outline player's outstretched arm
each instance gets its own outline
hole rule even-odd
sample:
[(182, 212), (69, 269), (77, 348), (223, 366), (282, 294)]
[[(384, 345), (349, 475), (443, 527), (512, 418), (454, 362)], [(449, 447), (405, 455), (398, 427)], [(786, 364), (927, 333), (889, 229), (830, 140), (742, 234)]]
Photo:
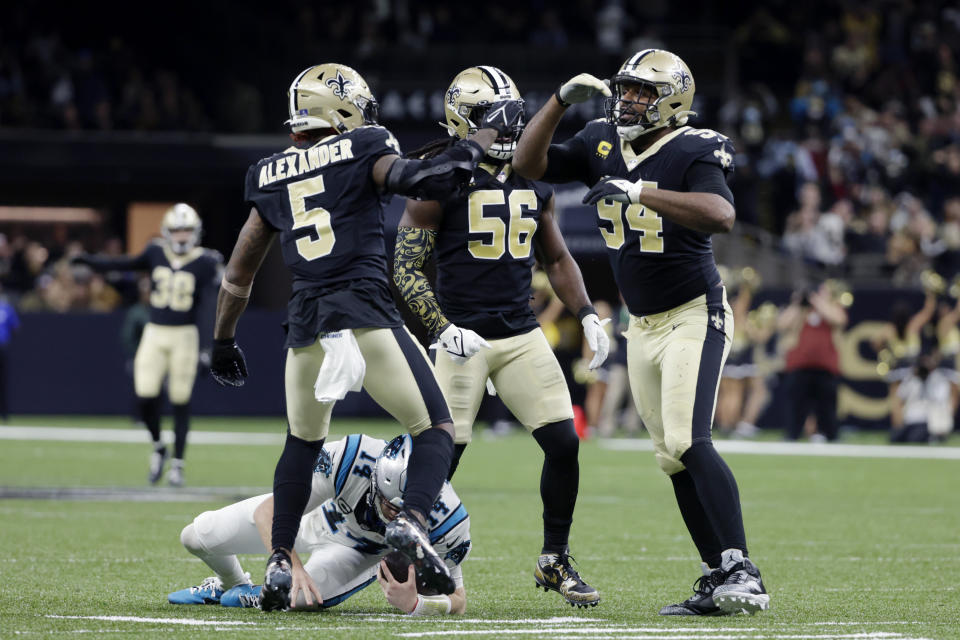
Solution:
[[(292, 583), (290, 593), (291, 608), (300, 608), (302, 603), (303, 608), (312, 608), (323, 603), (322, 597), (315, 583), (304, 567), (295, 549), (288, 549), (291, 560)], [(266, 550), (273, 549), (272, 540), (272, 526), (274, 507), (274, 499), (271, 495), (254, 510), (254, 522)]]
[(486, 151), (498, 137), (513, 133), (523, 115), (522, 103), (517, 100), (505, 100), (493, 104), (486, 113), (478, 131), (467, 139), (459, 141), (435, 156), (423, 159), (402, 158), (392, 154), (386, 155), (377, 160), (373, 167), (372, 178), (376, 185), (384, 191), (424, 200), (443, 200), (455, 195), (469, 180), (474, 170)]
[(583, 199), (584, 204), (593, 205), (600, 200), (607, 200), (632, 204), (642, 204), (675, 223), (693, 230), (708, 233), (726, 233), (732, 230), (735, 219), (735, 209), (730, 200), (716, 193), (672, 191), (644, 185), (641, 180), (634, 182), (620, 178), (605, 177), (593, 186)]
[(579, 74), (562, 85), (529, 122), (524, 129), (523, 134), (519, 140), (511, 163), (515, 171), (524, 178), (538, 180), (546, 173), (548, 162), (547, 154), (555, 131), (567, 108), (573, 104), (586, 101), (598, 92), (608, 97), (612, 94), (605, 82), (588, 74)]
[(147, 270), (151, 267), (146, 250), (140, 254), (136, 256), (103, 256), (91, 254), (80, 254), (71, 258), (71, 263), (85, 265), (97, 272), (120, 271), (138, 271)]
[(413, 565), (409, 565), (407, 579), (403, 582), (397, 581), (392, 574), (386, 562), (382, 559), (377, 574), (377, 579), (388, 602), (393, 606), (408, 614), (421, 616), (449, 614), (454, 615), (461, 615), (465, 613), (466, 603), (465, 589), (461, 586), (457, 587), (453, 593), (443, 596), (420, 596), (416, 589), (416, 575)]
[(394, 281), (408, 307), (421, 321), (427, 329), (432, 339), (449, 354), (454, 361), (460, 364), (483, 348), (491, 347), (482, 337), (470, 330), (457, 327), (445, 317), (429, 282), (423, 271), (423, 266), (433, 253), (437, 238), (436, 230), (442, 215), (442, 206), (434, 201), (408, 201), (399, 225), (394, 258)]
[(217, 306), (214, 324), (214, 343), (211, 358), (211, 374), (220, 385), (242, 386), (248, 374), (243, 354), (235, 340), (236, 326), (247, 304), (254, 278), (273, 240), (275, 233), (261, 218), (256, 208), (252, 208), (249, 216), (240, 233), (224, 273), (217, 299)]
[(557, 224), (554, 213), (555, 200), (552, 195), (544, 207), (539, 227), (535, 239), (538, 251), (538, 257), (554, 291), (567, 308), (580, 318), (588, 344), (595, 354), (588, 367), (593, 370), (604, 362), (609, 352), (609, 339), (602, 327), (610, 320), (601, 322), (588, 297), (579, 267), (568, 251)]

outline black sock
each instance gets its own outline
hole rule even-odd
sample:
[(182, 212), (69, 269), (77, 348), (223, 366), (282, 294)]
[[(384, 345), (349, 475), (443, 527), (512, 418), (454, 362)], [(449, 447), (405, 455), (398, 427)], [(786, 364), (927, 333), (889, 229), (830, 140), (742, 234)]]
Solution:
[(693, 479), (700, 502), (710, 522), (713, 531), (723, 549), (741, 549), (744, 556), (748, 556), (737, 484), (731, 471), (710, 441), (701, 441), (693, 444), (680, 458)]
[(453, 457), (450, 465), (450, 469), (447, 476), (447, 480), (450, 481), (457, 469), (460, 461), (467, 446), (467, 444), (454, 444), (454, 450)]
[(407, 483), (403, 498), (405, 511), (417, 511), (426, 518), (429, 514), (449, 472), (454, 450), (453, 438), (445, 431), (434, 426), (413, 437), (413, 448), (407, 468)]
[(572, 419), (546, 425), (533, 431), (533, 435), (544, 452), (544, 459), (541, 476), (540, 491), (543, 505), (544, 539), (542, 553), (562, 553), (567, 549), (579, 484), (579, 465), (578, 461), (579, 441)]
[(174, 420), (174, 431), (175, 435), (174, 452), (174, 458), (183, 460), (190, 423), (189, 403), (172, 405)]
[(160, 396), (149, 398), (139, 398), (139, 406), (141, 419), (148, 430), (154, 443), (159, 445), (160, 441)]
[(312, 475), (319, 454), (325, 440), (307, 441), (296, 437), (288, 432), (283, 451), (276, 466), (273, 489), (274, 501), (274, 512), (272, 530), (272, 549), (293, 549), (301, 518), (310, 495)]
[(670, 476), (680, 512), (702, 560), (711, 568), (719, 568), (723, 548), (713, 529), (703, 506), (700, 502), (695, 484), (689, 470), (685, 469)]

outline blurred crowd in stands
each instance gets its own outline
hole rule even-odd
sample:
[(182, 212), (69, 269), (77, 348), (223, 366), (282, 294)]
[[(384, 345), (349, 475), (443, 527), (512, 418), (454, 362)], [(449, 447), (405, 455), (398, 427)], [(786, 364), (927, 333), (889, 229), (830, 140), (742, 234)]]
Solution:
[[(284, 104), (276, 104), (289, 79), (276, 74), (344, 52), (361, 72), (391, 86), (437, 84), (463, 66), (484, 60), (440, 59), (403, 77), (377, 77), (377, 67), (432, 49), (474, 52), (498, 45), (522, 46), (525, 58), (549, 60), (567, 49), (592, 51), (581, 68), (550, 68), (549, 78), (512, 74), (521, 86), (557, 82), (579, 71), (611, 74), (627, 55), (645, 47), (663, 47), (687, 57), (683, 47), (699, 40), (720, 43), (715, 68), (692, 66), (698, 85), (696, 127), (712, 127), (732, 137), (738, 152), (732, 188), (737, 201), (738, 233), (766, 238), (782, 256), (801, 260), (821, 275), (853, 282), (881, 282), (928, 291), (931, 270), (948, 284), (960, 273), (960, 2), (887, 0), (736, 3), (594, 0), (559, 3), (492, 0), (479, 5), (401, 0), (367, 0), (350, 5), (276, 0), (267, 16), (259, 5), (218, 0), (191, 8), (189, 21), (175, 9), (155, 15), (152, 29), (136, 32), (121, 15), (91, 21), (83, 3), (61, 3), (56, 10), (26, 2), (3, 8), (0, 23), (0, 135), (19, 130), (256, 133), (280, 133)], [(136, 277), (110, 280), (70, 266), (64, 258), (82, 250), (124, 254), (123, 242), (107, 233), (82, 247), (66, 227), (42, 242), (0, 224), (0, 281), (22, 310), (109, 310), (137, 298)], [(753, 375), (728, 380), (718, 411), (722, 430), (748, 432), (767, 396)], [(745, 306), (736, 326), (750, 314), (765, 321), (752, 340), (779, 341), (790, 323), (776, 319), (791, 306), (810, 312), (812, 289), (779, 308)], [(575, 341), (576, 323), (565, 329), (562, 315), (545, 303), (546, 323), (557, 328), (556, 344)], [(601, 418), (601, 395), (587, 400), (588, 421), (602, 433), (610, 433), (611, 417)], [(796, 381), (798, 393), (822, 398), (827, 378), (807, 384)], [(622, 386), (621, 353), (611, 356), (610, 379)], [(223, 12), (231, 12), (230, 29), (209, 30)], [(792, 436), (812, 430), (810, 424), (791, 425)], [(819, 428), (829, 440), (836, 436), (835, 424)], [(915, 371), (906, 360), (886, 370)], [(906, 323), (891, 322), (900, 341)], [(615, 318), (623, 314), (615, 303), (608, 312)], [(919, 363), (921, 350), (906, 356)]]

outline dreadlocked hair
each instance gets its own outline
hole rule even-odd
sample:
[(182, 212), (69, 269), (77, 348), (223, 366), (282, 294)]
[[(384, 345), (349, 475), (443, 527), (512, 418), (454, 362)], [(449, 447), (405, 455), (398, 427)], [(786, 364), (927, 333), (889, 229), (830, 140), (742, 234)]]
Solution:
[(410, 159), (428, 159), (434, 157), (447, 149), (459, 140), (451, 136), (446, 138), (439, 138), (427, 143), (420, 147), (404, 154), (404, 157)]

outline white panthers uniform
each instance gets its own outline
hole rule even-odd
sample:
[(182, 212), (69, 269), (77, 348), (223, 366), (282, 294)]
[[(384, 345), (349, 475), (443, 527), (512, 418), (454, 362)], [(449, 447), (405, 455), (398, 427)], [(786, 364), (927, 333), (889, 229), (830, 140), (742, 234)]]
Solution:
[[(318, 587), (325, 607), (337, 605), (374, 581), (379, 561), (391, 550), (385, 543), (382, 525), (366, 504), (374, 462), (386, 443), (382, 440), (354, 433), (341, 440), (325, 444), (314, 471), (311, 492), (295, 543), (296, 552), (310, 555), (304, 566)], [(262, 554), (266, 552), (254, 522), (254, 510), (273, 494), (269, 493), (236, 503), (215, 511), (204, 512), (195, 518), (194, 527), (204, 550), (212, 554), (230, 555), (247, 553)], [(442, 491), (429, 516), (429, 537), (437, 553), (444, 558), (458, 587), (464, 586), (460, 564), (467, 557), (471, 546), (468, 514), (449, 482), (445, 482)]]

